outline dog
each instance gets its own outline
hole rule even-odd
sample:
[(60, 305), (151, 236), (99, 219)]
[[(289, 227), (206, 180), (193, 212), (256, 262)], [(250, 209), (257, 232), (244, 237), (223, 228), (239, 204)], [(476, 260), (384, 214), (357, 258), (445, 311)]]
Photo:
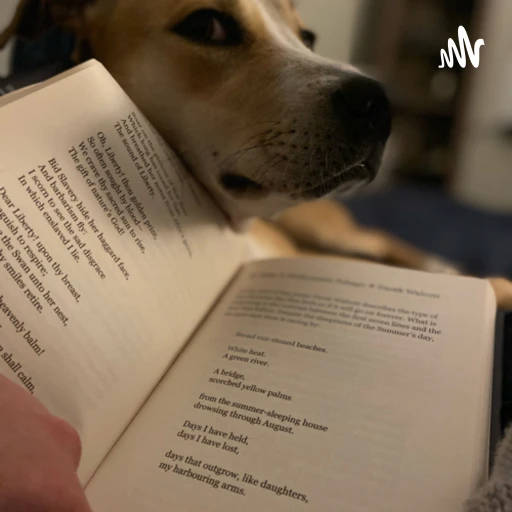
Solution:
[[(355, 255), (410, 268), (438, 272), (457, 272), (453, 266), (388, 234), (360, 227), (346, 209), (329, 197), (356, 189), (375, 179), (391, 128), (391, 110), (383, 85), (349, 66), (322, 58), (313, 52), (316, 36), (300, 20), (292, 0), (100, 0), (21, 0), (12, 22), (0, 37), (0, 47), (16, 34), (33, 35), (54, 24), (74, 34), (77, 42), (74, 58), (77, 62), (93, 57), (101, 61), (214, 198), (236, 227), (245, 226), (260, 255), (292, 257), (303, 254)], [(512, 308), (512, 284), (504, 279), (490, 279), (501, 307)]]

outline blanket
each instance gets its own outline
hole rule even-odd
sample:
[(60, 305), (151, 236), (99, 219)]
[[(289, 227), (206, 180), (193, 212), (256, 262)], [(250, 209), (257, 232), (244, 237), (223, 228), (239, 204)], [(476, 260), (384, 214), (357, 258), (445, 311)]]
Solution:
[(468, 502), (466, 508), (467, 512), (512, 512), (512, 429), (509, 429), (498, 448), (491, 477), (484, 487), (477, 492)]

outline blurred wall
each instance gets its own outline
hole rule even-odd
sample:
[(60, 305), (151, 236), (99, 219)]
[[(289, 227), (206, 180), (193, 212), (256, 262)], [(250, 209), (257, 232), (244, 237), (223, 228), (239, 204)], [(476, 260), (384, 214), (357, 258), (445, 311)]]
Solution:
[(360, 12), (364, 4), (364, 0), (299, 0), (298, 9), (305, 23), (317, 33), (319, 39), (316, 51), (322, 55), (337, 60), (349, 60), (351, 54)]
[[(17, 4), (19, 0), (0, 0), (0, 30), (2, 30), (9, 22)], [(0, 76), (5, 76), (8, 71), (8, 66), (9, 52), (10, 48), (9, 47), (0, 52)]]
[[(317, 32), (319, 37), (318, 52), (324, 56), (338, 60), (348, 60), (351, 52), (359, 13), (363, 0), (300, 0), (299, 5), (299, 10), (305, 22)], [(0, 30), (7, 24), (19, 0), (0, 0)], [(5, 75), (8, 67), (8, 51), (1, 51), (0, 56), (0, 76)]]
[(453, 191), (458, 198), (475, 206), (491, 210), (512, 212), (512, 138), (505, 138), (497, 129), (505, 124), (512, 128), (512, 33), (510, 29), (512, 18), (512, 0), (490, 0), (486, 2), (487, 11), (484, 20), (483, 37), (486, 45), (482, 50), (479, 70), (474, 71), (465, 122), (463, 128), (458, 169)]

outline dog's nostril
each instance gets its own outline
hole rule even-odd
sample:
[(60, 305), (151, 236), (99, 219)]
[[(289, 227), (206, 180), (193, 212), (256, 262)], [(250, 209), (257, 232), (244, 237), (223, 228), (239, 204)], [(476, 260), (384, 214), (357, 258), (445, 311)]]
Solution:
[(389, 100), (383, 86), (377, 81), (362, 76), (352, 77), (349, 81), (343, 82), (341, 86), (333, 93), (331, 98), (336, 117), (342, 122), (347, 124), (347, 128), (350, 129), (350, 123), (357, 123), (360, 128), (371, 130), (377, 130), (378, 135), (384, 137), (389, 136), (391, 125), (391, 113)]
[(350, 80), (348, 83), (344, 84), (341, 91), (346, 108), (352, 115), (357, 116), (365, 117), (388, 113), (389, 107), (388, 98), (382, 85), (376, 81), (362, 77)]

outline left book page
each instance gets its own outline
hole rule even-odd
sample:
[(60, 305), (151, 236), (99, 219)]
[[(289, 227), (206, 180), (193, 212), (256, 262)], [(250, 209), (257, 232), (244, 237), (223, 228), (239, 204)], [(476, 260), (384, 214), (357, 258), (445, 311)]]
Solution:
[(15, 93), (0, 104), (0, 372), (24, 387), (59, 416), (69, 421), (80, 433), (85, 448), (79, 476), (85, 484), (237, 270), (245, 251), (243, 241), (230, 230), (223, 216), (186, 173), (167, 146), (100, 63), (91, 62), (44, 87), (36, 86), (30, 94)]

